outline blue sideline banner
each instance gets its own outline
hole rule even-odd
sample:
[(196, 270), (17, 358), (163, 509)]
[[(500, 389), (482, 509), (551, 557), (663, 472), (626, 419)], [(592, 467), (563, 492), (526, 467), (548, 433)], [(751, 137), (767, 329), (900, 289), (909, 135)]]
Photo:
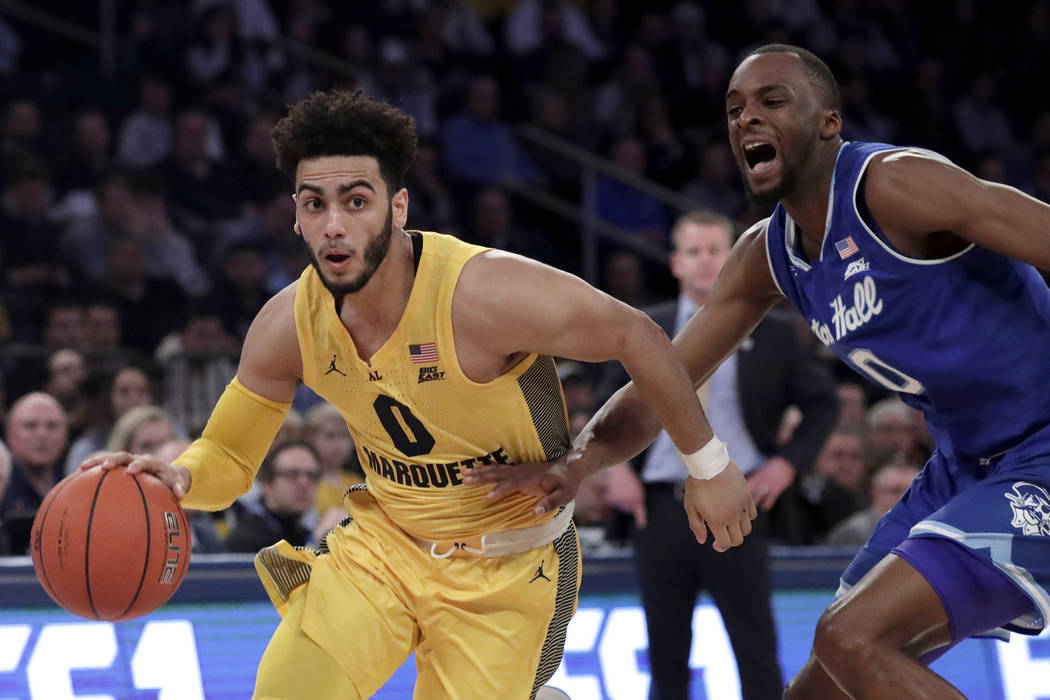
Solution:
[[(172, 604), (147, 617), (124, 623), (87, 622), (54, 608), (5, 607), (0, 613), (0, 700), (64, 700), (74, 698), (97, 700), (174, 700), (250, 698), (256, 665), (278, 618), (270, 604), (255, 601), (194, 604)], [(645, 700), (648, 687), (647, 638), (643, 613), (633, 595), (598, 594), (581, 597), (579, 609), (568, 630), (565, 659), (551, 683), (567, 691), (574, 700)], [(966, 696), (991, 700), (1039, 700), (1050, 697), (1050, 635), (1032, 639), (1016, 634), (1010, 644), (989, 640), (968, 640), (936, 662), (934, 668), (953, 682)], [(694, 612), (694, 640), (690, 662), (693, 669), (694, 698), (716, 700), (740, 698), (736, 664), (719, 613), (704, 599)], [(791, 677), (806, 661), (815, 622), (831, 598), (831, 590), (787, 590), (775, 592), (774, 607), (778, 626), (780, 658), (785, 677)], [(411, 699), (415, 671), (411, 658), (376, 697), (387, 700)]]

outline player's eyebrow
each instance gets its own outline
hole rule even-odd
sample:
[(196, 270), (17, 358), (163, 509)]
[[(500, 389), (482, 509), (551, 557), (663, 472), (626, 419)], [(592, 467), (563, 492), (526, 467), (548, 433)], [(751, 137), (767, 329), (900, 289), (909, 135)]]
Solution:
[[(358, 187), (363, 187), (375, 193), (375, 188), (369, 180), (361, 178), (350, 182), (339, 185), (337, 189), (337, 194), (343, 194)], [(297, 195), (306, 190), (321, 196), (325, 194), (324, 189), (320, 187), (306, 183), (301, 183), (297, 190)]]

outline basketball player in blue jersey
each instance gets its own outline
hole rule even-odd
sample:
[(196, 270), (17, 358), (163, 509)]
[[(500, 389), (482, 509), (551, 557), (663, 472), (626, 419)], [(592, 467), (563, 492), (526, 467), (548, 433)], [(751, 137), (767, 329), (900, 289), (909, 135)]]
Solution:
[[(927, 668), (928, 663), (966, 637), (1008, 630), (1034, 634), (1047, 627), (1050, 602), (1050, 292), (1034, 267), (1050, 269), (1050, 207), (1012, 188), (980, 180), (936, 154), (920, 149), (843, 141), (837, 84), (827, 66), (810, 52), (793, 46), (769, 45), (751, 52), (735, 70), (726, 96), (729, 138), (750, 195), (756, 202), (778, 202), (771, 217), (755, 225), (737, 244), (710, 298), (675, 340), (678, 353), (697, 385), (706, 379), (774, 304), (786, 296), (800, 311), (820, 340), (857, 371), (923, 411), (937, 447), (897, 506), (881, 519), (869, 541), (842, 575), (840, 594), (818, 622), (811, 658), (786, 690), (786, 698), (961, 698), (956, 688)], [(526, 485), (549, 492), (540, 502), (548, 508), (565, 501), (584, 475), (631, 457), (658, 434), (658, 425), (629, 384), (604, 405), (563, 462), (511, 473), (489, 468), (470, 477), (475, 482), (501, 481), (493, 497)]]

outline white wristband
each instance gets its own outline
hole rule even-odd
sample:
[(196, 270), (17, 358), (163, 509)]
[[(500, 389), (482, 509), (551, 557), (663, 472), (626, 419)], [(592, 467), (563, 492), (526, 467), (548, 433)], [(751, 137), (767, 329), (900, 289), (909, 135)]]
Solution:
[(714, 436), (710, 441), (698, 450), (689, 454), (680, 454), (683, 461), (688, 469), (690, 476), (697, 479), (710, 479), (722, 472), (729, 463), (730, 459), (727, 446), (725, 442)]

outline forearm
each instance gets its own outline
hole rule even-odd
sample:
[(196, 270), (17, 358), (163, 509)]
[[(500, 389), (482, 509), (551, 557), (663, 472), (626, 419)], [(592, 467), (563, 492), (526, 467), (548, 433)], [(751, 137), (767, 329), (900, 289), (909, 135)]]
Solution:
[[(674, 347), (655, 323), (646, 318), (646, 326), (631, 334), (620, 359), (630, 376), (635, 389), (680, 451), (685, 454), (692, 453), (704, 446), (713, 435), (696, 393), (695, 385), (676, 353)], [(648, 436), (645, 445), (654, 440), (659, 430)]]
[(634, 380), (617, 391), (595, 415), (577, 438), (569, 459), (575, 469), (586, 475), (632, 458), (655, 440), (663, 427), (679, 449), (687, 453), (697, 450), (711, 439), (712, 433), (694, 390), (694, 384), (680, 363), (672, 347), (661, 334), (646, 342), (633, 335), (634, 342), (627, 344), (621, 360)]
[(271, 401), (248, 390), (235, 378), (226, 389), (216, 406), (201, 437), (173, 462), (176, 468), (180, 466), (187, 468), (191, 478), (189, 490), (183, 500), (184, 507), (206, 510), (217, 510), (227, 507), (238, 497), (250, 489), (255, 475), (282, 423), (291, 404)]
[(661, 429), (660, 422), (642, 398), (633, 384), (628, 384), (614, 393), (592, 418), (577, 437), (567, 459), (568, 465), (578, 474), (581, 479), (611, 466), (627, 461), (639, 453), (657, 437)]

